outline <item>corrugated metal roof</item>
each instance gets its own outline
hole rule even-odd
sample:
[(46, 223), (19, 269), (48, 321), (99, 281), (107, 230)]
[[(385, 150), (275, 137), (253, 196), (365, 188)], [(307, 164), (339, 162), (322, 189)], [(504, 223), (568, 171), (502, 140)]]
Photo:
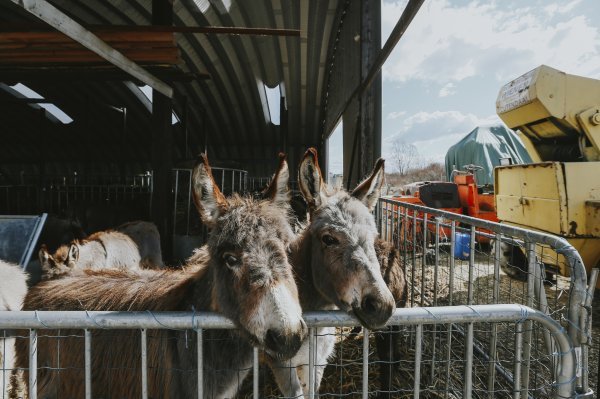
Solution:
[[(176, 40), (182, 54), (181, 69), (185, 72), (210, 73), (210, 79), (174, 83), (175, 95), (175, 112), (181, 117), (187, 114), (186, 133), (180, 129), (175, 132), (176, 160), (187, 158), (208, 146), (209, 155), (215, 162), (250, 169), (252, 174), (267, 174), (274, 164), (276, 151), (283, 149), (285, 142), (292, 151), (301, 152), (309, 145), (318, 145), (320, 141), (321, 113), (328, 50), (339, 0), (257, 0), (239, 1), (175, 0), (174, 5), (174, 26), (224, 26), (301, 29), (301, 37), (176, 33)], [(72, 126), (57, 127), (61, 137), (54, 137), (50, 131), (32, 131), (48, 124), (22, 120), (35, 112), (22, 109), (28, 105), (3, 107), (2, 114), (11, 119), (3, 129), (8, 134), (7, 126), (30, 135), (26, 143), (11, 146), (12, 150), (1, 150), (3, 159), (35, 158), (41, 150), (50, 152), (49, 157), (77, 160), (96, 150), (98, 157), (115, 158), (125, 163), (129, 158), (143, 161), (149, 158), (150, 123), (149, 112), (132, 86), (118, 82), (58, 82), (38, 80), (28, 84), (47, 99), (59, 106), (74, 119)], [(82, 24), (119, 25), (151, 25), (151, 0), (50, 0), (54, 5)], [(283, 84), (288, 111), (287, 129), (273, 125), (266, 119), (260, 92), (263, 82), (271, 88)], [(34, 20), (8, 1), (0, 4), (0, 22), (25, 22)], [(121, 115), (109, 106), (128, 108), (127, 127), (124, 134), (120, 131)], [(43, 141), (46, 134), (47, 148), (35, 150), (33, 143)], [(7, 94), (0, 91), (0, 99), (6, 99)], [(189, 143), (189, 152), (185, 153), (185, 142)], [(32, 151), (26, 151), (28, 141)]]

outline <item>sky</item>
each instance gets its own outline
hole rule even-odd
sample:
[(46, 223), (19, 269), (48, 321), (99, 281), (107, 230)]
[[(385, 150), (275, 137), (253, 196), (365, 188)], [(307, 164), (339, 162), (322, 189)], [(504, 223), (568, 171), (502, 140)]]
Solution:
[[(600, 0), (501, 0), (483, 1), (455, 0), (427, 0), (423, 5), (383, 67), (382, 113), (383, 157), (389, 159), (393, 141), (400, 140), (417, 146), (421, 162), (443, 162), (447, 149), (476, 127), (501, 123), (496, 114), (495, 103), (498, 92), (503, 85), (542, 64), (573, 74), (600, 79)], [(407, 0), (382, 0), (382, 46), (387, 39), (405, 7)], [(330, 140), (330, 173), (342, 173), (341, 133), (337, 131)]]

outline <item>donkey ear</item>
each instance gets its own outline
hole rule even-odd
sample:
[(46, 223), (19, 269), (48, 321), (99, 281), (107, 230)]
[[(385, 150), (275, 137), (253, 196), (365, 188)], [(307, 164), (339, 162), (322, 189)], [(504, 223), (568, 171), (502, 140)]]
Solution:
[(39, 260), (41, 265), (43, 265), (49, 261), (50, 255), (48, 252), (46, 244), (42, 244), (38, 253)]
[(306, 152), (299, 166), (298, 181), (300, 190), (302, 193), (311, 210), (319, 207), (322, 205), (324, 192), (323, 187), (322, 174), (318, 164), (317, 150), (311, 147)]
[(289, 171), (286, 154), (280, 153), (279, 156), (279, 163), (278, 168), (269, 185), (262, 193), (263, 198), (270, 200), (279, 206), (287, 206), (290, 202), (290, 194), (288, 186), (289, 178)]
[(352, 196), (358, 199), (364, 203), (371, 212), (374, 209), (381, 194), (381, 191), (384, 181), (385, 174), (384, 169), (384, 159), (379, 158), (376, 163), (374, 168), (370, 176), (356, 187), (352, 192)]
[(78, 260), (79, 256), (79, 249), (77, 244), (71, 244), (67, 257), (67, 260), (70, 262), (75, 262)]
[(218, 218), (227, 208), (227, 201), (214, 180), (208, 161), (206, 154), (200, 154), (199, 159), (194, 169), (192, 174), (193, 196), (196, 207), (204, 224), (211, 226), (215, 224)]

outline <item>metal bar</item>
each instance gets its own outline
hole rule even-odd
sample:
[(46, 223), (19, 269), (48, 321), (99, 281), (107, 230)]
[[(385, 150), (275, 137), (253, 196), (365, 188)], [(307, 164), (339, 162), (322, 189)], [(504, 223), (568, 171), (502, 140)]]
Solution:
[[(412, 262), (411, 283), (411, 287), (415, 287), (416, 262), (416, 248), (417, 242), (416, 244), (417, 236), (416, 232), (417, 226), (417, 214), (413, 210), (412, 219)], [(421, 293), (421, 306), (423, 306), (423, 296)], [(414, 293), (412, 297), (414, 304)], [(415, 290), (410, 290), (413, 291)]]
[(350, 104), (359, 96), (367, 90), (378, 75), (383, 65), (400, 39), (403, 35), (417, 13), (424, 1), (425, 0), (409, 0), (403, 11), (403, 12), (383, 47), (374, 60), (364, 80), (356, 87), (348, 98), (343, 106), (333, 120), (339, 120)]
[[(498, 330), (496, 324), (492, 324), (491, 338), (490, 343), (490, 355), (488, 370), (488, 394), (490, 399), (493, 399), (496, 373), (497, 337)], [(494, 267), (494, 286), (492, 296), (492, 303), (497, 304), (499, 300), (500, 278), (500, 268), (501, 242), (502, 236), (498, 233), (495, 238)]]
[[(434, 274), (433, 304), (433, 306), (437, 306), (438, 277), (439, 259), (439, 235), (440, 223), (439, 218), (435, 218), (435, 251)], [(437, 326), (433, 325), (432, 328), (432, 334), (431, 351), (432, 355), (431, 370), (431, 380), (433, 381), (436, 375), (436, 356)]]
[(467, 304), (473, 304), (473, 286), (474, 278), (475, 256), (475, 232), (476, 234), (475, 226), (471, 226), (470, 233), (470, 252), (469, 259), (468, 282), (468, 287)]
[(455, 241), (456, 231), (456, 224), (453, 219), (451, 222), (451, 242), (450, 251), (449, 282), (449, 305), (453, 305), (454, 280), (455, 264), (455, 259), (454, 255), (456, 243)]
[(259, 357), (258, 348), (254, 347), (253, 350), (253, 398), (255, 399), (259, 399)]
[(314, 384), (315, 386), (315, 358), (314, 360), (315, 355), (314, 350), (315, 352), (315, 328), (310, 328), (309, 331), (309, 385), (308, 389), (309, 395), (309, 399), (314, 399), (315, 393)]
[(29, 399), (37, 399), (37, 369), (38, 371), (37, 362), (37, 330), (31, 328), (30, 332), (29, 345)]
[(423, 226), (422, 224), (423, 231), (422, 255), (421, 270), (421, 306), (426, 306), (431, 304), (425, 304), (424, 300), (425, 296), (426, 270), (426, 264), (427, 242), (427, 224), (428, 217), (427, 213), (423, 213)]
[(203, 347), (204, 343), (203, 336), (203, 329), (198, 327), (197, 332), (197, 386), (198, 398), (200, 399), (204, 397), (203, 393), (204, 383), (203, 374), (204, 376), (204, 358)]
[(91, 345), (91, 333), (89, 329), (84, 329), (84, 338), (85, 362), (84, 360), (85, 368), (85, 399), (92, 399), (92, 374)]
[(177, 221), (177, 209), (178, 201), (177, 201), (179, 189), (179, 171), (175, 169), (175, 184), (174, 191), (173, 212), (173, 222), (172, 224), (173, 232), (177, 231), (176, 227)]
[(422, 346), (423, 328), (423, 324), (418, 324), (416, 328), (415, 358), (414, 379), (413, 394), (413, 398), (418, 399), (420, 394), (420, 370), (422, 358)]
[(186, 235), (189, 235), (190, 227), (190, 217), (191, 209), (192, 187), (192, 172), (190, 169), (188, 172), (188, 186), (187, 207), (186, 217), (187, 221), (186, 230)]
[[(580, 327), (582, 332), (585, 336), (585, 341), (581, 340), (586, 344), (582, 346), (582, 351), (581, 364), (582, 370), (589, 370), (589, 347), (591, 343), (590, 341), (592, 334), (591, 315), (590, 315), (593, 298), (599, 271), (600, 270), (594, 267), (591, 271), (586, 300), (583, 306), (589, 311), (584, 314), (582, 311), (581, 323)], [(587, 393), (590, 391), (589, 384), (589, 377), (588, 373), (582, 373), (582, 380), (581, 382), (582, 392)]]
[(141, 330), (141, 367), (142, 399), (148, 399), (148, 381), (147, 358), (147, 329), (143, 328)]
[(467, 325), (467, 330), (465, 346), (465, 363), (464, 384), (465, 382), (464, 391), (464, 398), (472, 398), (472, 378), (473, 356), (474, 325), (472, 322)]
[(12, 0), (13, 3), (19, 6), (61, 32), (72, 39), (78, 42), (101, 57), (138, 79), (169, 98), (173, 98), (173, 89), (168, 85), (148, 72), (102, 40), (93, 33), (55, 7), (46, 0)]
[[(539, 266), (536, 260), (536, 244), (533, 242), (527, 242), (526, 247), (528, 263), (527, 290), (527, 306), (534, 307), (535, 291), (536, 278), (544, 279), (539, 271)], [(525, 321), (525, 326), (521, 372), (522, 370), (521, 381), (524, 393), (528, 391), (529, 383), (529, 373), (531, 358), (533, 322), (529, 321)]]
[(363, 345), (362, 358), (363, 356), (362, 363), (362, 399), (368, 399), (369, 389), (369, 380), (368, 376), (369, 370), (369, 330), (363, 327)]
[(513, 399), (520, 399), (521, 395), (521, 375), (522, 371), (521, 368), (522, 360), (523, 338), (523, 323), (517, 322), (515, 328), (516, 333), (515, 336), (514, 369), (513, 378), (514, 376), (513, 385)]

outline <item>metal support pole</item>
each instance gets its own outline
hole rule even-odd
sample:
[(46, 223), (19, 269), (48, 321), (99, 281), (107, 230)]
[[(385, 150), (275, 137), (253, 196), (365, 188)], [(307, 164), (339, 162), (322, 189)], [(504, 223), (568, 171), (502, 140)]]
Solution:
[(315, 395), (315, 334), (316, 333), (315, 328), (310, 328), (309, 331), (309, 385), (308, 389), (309, 395), (309, 399), (314, 399)]
[(89, 329), (84, 329), (85, 362), (84, 360), (85, 366), (85, 399), (92, 399), (92, 375), (91, 370), (92, 366), (91, 353), (91, 333)]
[(255, 399), (259, 399), (259, 357), (258, 348), (254, 347), (253, 350), (253, 398)]
[(363, 327), (363, 345), (362, 358), (363, 356), (362, 363), (362, 399), (368, 399), (369, 389), (369, 385), (368, 381), (369, 381), (368, 375), (369, 371), (369, 330)]
[[(497, 339), (498, 328), (496, 324), (492, 324), (491, 329), (490, 352), (490, 356), (488, 370), (488, 391), (489, 399), (493, 399), (496, 373)], [(494, 268), (494, 283), (492, 303), (496, 304), (499, 300), (500, 280), (500, 266), (501, 246), (502, 234), (497, 233), (495, 237)]]
[(30, 332), (29, 353), (29, 399), (37, 399), (37, 341), (38, 338), (37, 334), (37, 330), (31, 328)]
[(466, 359), (465, 368), (464, 379), (465, 383), (464, 390), (464, 398), (472, 398), (472, 379), (473, 357), (474, 324), (470, 322), (467, 326), (467, 332), (465, 346), (465, 361)]
[(141, 361), (142, 393), (142, 399), (148, 399), (148, 376), (147, 371), (148, 373), (147, 366), (147, 329), (141, 329)]
[(204, 358), (203, 347), (204, 343), (203, 336), (203, 329), (198, 327), (197, 332), (197, 386), (198, 398), (201, 399), (205, 396), (203, 394), (204, 382), (203, 378), (204, 374)]
[(414, 380), (413, 395), (413, 399), (419, 399), (420, 391), (420, 378), (422, 355), (422, 348), (423, 328), (423, 324), (418, 324), (416, 328), (415, 358)]
[[(536, 260), (536, 244), (532, 242), (527, 242), (526, 247), (528, 263), (527, 290), (527, 306), (535, 307), (535, 291), (536, 277), (543, 278), (540, 273), (535, 270), (540, 268)], [(525, 327), (522, 360), (522, 365), (521, 369), (522, 373), (521, 377), (521, 381), (524, 392), (528, 392), (529, 382), (529, 372), (531, 357), (533, 322), (529, 321), (525, 321), (524, 329)]]
[(513, 399), (520, 399), (521, 395), (521, 372), (523, 341), (523, 323), (518, 322), (515, 327), (516, 334), (515, 335), (515, 356), (514, 371), (513, 375), (514, 379), (513, 392)]

